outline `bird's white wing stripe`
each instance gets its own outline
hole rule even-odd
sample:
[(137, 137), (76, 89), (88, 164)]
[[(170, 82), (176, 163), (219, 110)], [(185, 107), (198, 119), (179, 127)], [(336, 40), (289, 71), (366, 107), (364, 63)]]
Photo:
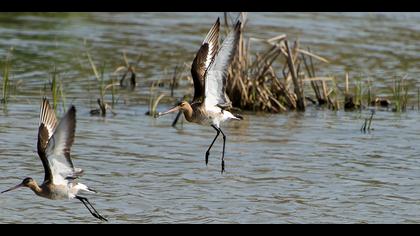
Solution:
[(205, 105), (206, 107), (210, 107), (214, 106), (218, 104), (222, 104), (226, 102), (223, 95), (224, 91), (223, 79), (226, 75), (227, 73), (228, 72), (211, 70), (207, 72), (206, 82), (205, 89)]
[(209, 44), (209, 51), (206, 58), (205, 64), (205, 68), (208, 68), (212, 60), (212, 51), (215, 49), (213, 49), (211, 44)]
[(48, 132), (48, 133), (50, 139), (53, 134), (57, 125), (57, 120), (55, 114), (46, 98), (44, 98), (42, 102), (40, 111), (41, 109), (39, 120), (39, 126), (43, 123)]
[(218, 50), (219, 42), (219, 35), (220, 19), (218, 18), (214, 25), (212, 27), (209, 31), (204, 40), (202, 44), (202, 45), (206, 43), (209, 45), (208, 52), (205, 63), (205, 68), (207, 69), (211, 63), (212, 60), (215, 52)]
[(213, 62), (210, 66), (206, 74), (205, 83), (205, 106), (207, 107), (214, 106), (221, 103), (226, 103), (225, 96), (225, 86), (228, 68), (232, 58), (235, 51), (237, 41), (238, 37), (238, 32), (235, 27), (235, 30), (232, 30), (226, 38), (223, 43)]

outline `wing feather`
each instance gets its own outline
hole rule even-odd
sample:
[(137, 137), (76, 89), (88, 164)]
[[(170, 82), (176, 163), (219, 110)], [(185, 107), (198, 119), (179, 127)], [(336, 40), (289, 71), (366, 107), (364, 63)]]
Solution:
[(44, 181), (52, 180), (52, 175), (51, 171), (46, 154), (47, 145), (55, 130), (57, 125), (57, 119), (55, 114), (49, 103), (48, 99), (44, 97), (42, 101), (40, 109), (39, 126), (38, 132), (37, 151), (43, 165), (45, 174)]
[(76, 124), (76, 110), (74, 106), (71, 107), (61, 120), (57, 127), (48, 144), (46, 152), (47, 159), (51, 170), (54, 184), (67, 184), (68, 182), (69, 176), (74, 176), (82, 172), (82, 170), (76, 171), (73, 164), (71, 159), (70, 154), (71, 147), (74, 141)]
[(215, 56), (218, 50), (219, 46), (219, 37), (220, 19), (218, 18), (207, 34), (200, 48), (197, 52), (192, 64), (191, 69), (191, 73), (193, 78), (194, 86), (194, 96), (193, 101), (196, 101), (200, 99), (204, 98), (204, 77), (205, 73)]
[(218, 105), (223, 105), (228, 104), (229, 100), (226, 95), (226, 83), (228, 71), (230, 65), (232, 61), (235, 54), (239, 39), (240, 33), (241, 23), (242, 22), (238, 21), (234, 29), (228, 35), (221, 46), (213, 61), (210, 65), (205, 75), (205, 106), (209, 108)]

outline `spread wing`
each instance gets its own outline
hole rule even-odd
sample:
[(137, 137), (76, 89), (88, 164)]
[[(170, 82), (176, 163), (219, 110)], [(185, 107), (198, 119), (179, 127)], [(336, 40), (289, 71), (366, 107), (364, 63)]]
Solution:
[(76, 123), (76, 111), (73, 105), (61, 120), (53, 135), (49, 140), (46, 152), (47, 159), (50, 167), (53, 179), (53, 184), (67, 184), (66, 177), (74, 175), (74, 167), (70, 155), (70, 150), (72, 145), (74, 141), (75, 127)]
[(67, 184), (69, 179), (74, 179), (78, 175), (82, 173), (82, 170), (75, 170), (74, 166), (71, 160), (70, 153), (71, 147), (74, 141), (75, 134), (76, 120), (76, 110), (74, 106), (71, 107), (61, 120), (55, 130), (48, 142), (45, 154), (48, 165), (49, 170), (51, 175), (49, 180), (52, 180), (53, 184), (60, 185)]
[(212, 61), (218, 50), (219, 46), (219, 36), (220, 20), (219, 17), (207, 34), (200, 48), (197, 53), (195, 58), (192, 63), (191, 72), (194, 84), (194, 96), (193, 101), (196, 101), (204, 97), (204, 77), (205, 73)]
[(227, 103), (229, 103), (228, 99), (225, 93), (226, 88), (226, 83), (228, 72), (229, 67), (235, 54), (239, 39), (240, 33), (241, 23), (242, 22), (238, 21), (233, 31), (231, 31), (223, 42), (220, 49), (208, 69), (205, 75), (205, 105), (207, 108), (218, 105), (221, 106), (226, 106)]
[(52, 178), (51, 170), (50, 170), (48, 162), (46, 155), (46, 151), (48, 143), (51, 137), (52, 137), (57, 125), (57, 120), (56, 116), (47, 99), (44, 97), (41, 105), (40, 112), (39, 128), (38, 133), (38, 137), (37, 148), (38, 154), (43, 164), (45, 173), (44, 180), (45, 181)]

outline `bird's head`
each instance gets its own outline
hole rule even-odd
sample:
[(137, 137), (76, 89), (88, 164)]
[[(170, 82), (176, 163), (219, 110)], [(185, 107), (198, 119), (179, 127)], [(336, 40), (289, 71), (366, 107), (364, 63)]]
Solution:
[(14, 187), (11, 188), (2, 192), (1, 193), (1, 194), (4, 193), (17, 189), (23, 187), (34, 188), (36, 185), (35, 181), (31, 178), (27, 177), (29, 178), (25, 178), (22, 182), (22, 183), (19, 184)]
[(183, 101), (178, 104), (179, 110), (183, 111), (186, 110), (189, 105), (189, 103), (185, 101)]
[(188, 102), (187, 101), (183, 101), (179, 103), (178, 104), (178, 105), (169, 110), (165, 112), (159, 112), (158, 117), (171, 113), (179, 111), (185, 111), (188, 107), (189, 106), (190, 106)]

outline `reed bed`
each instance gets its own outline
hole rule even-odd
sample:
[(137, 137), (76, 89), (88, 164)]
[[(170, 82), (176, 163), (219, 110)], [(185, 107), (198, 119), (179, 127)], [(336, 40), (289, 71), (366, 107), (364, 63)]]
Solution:
[[(371, 106), (389, 107), (394, 104), (393, 111), (401, 112), (406, 110), (409, 98), (409, 87), (405, 79), (396, 79), (392, 91), (392, 102), (385, 98), (376, 96), (373, 81), (367, 78), (357, 77), (350, 78), (349, 74), (345, 73), (343, 77), (331, 76), (320, 76), (318, 72), (317, 67), (329, 64), (329, 60), (315, 53), (308, 47), (304, 50), (298, 41), (289, 42), (287, 35), (282, 34), (268, 39), (245, 38), (246, 28), (246, 14), (241, 14), (242, 26), (238, 49), (229, 70), (227, 83), (226, 92), (232, 103), (233, 107), (249, 111), (259, 111), (273, 113), (292, 111), (299, 111), (304, 112), (309, 102), (313, 105), (325, 107), (332, 110), (339, 110), (343, 108), (348, 111), (365, 109)], [(252, 53), (251, 46), (256, 43), (266, 44), (266, 49), (261, 52)], [(225, 28), (231, 27), (225, 18)], [(338, 85), (340, 81), (344, 81), (344, 88)], [(420, 97), (418, 100), (420, 108)]]
[[(245, 13), (241, 13), (240, 18), (243, 23), (236, 53), (229, 69), (226, 87), (226, 92), (232, 103), (232, 109), (257, 112), (277, 113), (293, 111), (304, 112), (308, 105), (323, 107), (333, 110), (343, 109), (347, 111), (366, 109), (373, 106), (380, 106), (396, 112), (403, 112), (407, 110), (410, 97), (410, 89), (413, 88), (406, 77), (396, 78), (389, 90), (390, 94), (389, 98), (376, 96), (374, 88), (374, 81), (358, 76), (352, 76), (348, 73), (339, 76), (323, 75), (318, 68), (330, 64), (329, 60), (319, 55), (306, 46), (302, 46), (298, 40), (292, 42), (285, 33), (266, 39), (246, 37), (247, 18)], [(105, 73), (106, 63), (97, 66), (86, 46), (86, 40), (84, 54), (87, 59), (90, 72), (95, 76), (91, 83), (99, 90), (93, 101), (97, 102), (98, 108), (91, 111), (92, 115), (100, 115), (105, 116), (108, 110), (115, 114), (113, 108), (120, 95), (128, 96), (133, 95), (129, 90), (136, 92), (134, 88), (139, 87), (137, 66), (142, 60), (141, 54), (133, 61), (129, 61), (124, 51), (123, 56), (123, 63), (119, 64), (113, 72)], [(144, 100), (149, 108), (147, 115), (155, 116), (158, 103), (165, 102), (177, 104), (180, 97), (176, 90), (186, 81), (189, 88), (187, 94), (183, 94), (183, 100), (191, 100), (192, 79), (190, 73), (191, 60), (177, 64), (172, 68), (173, 72), (164, 73), (167, 78), (162, 78), (158, 81), (154, 80), (149, 83), (149, 93)], [(2, 80), (2, 92), (1, 103), (7, 103), (13, 86), (10, 78), (12, 50), (10, 50), (2, 64), (1, 72)], [(55, 66), (50, 73), (50, 84), (55, 112), (61, 99), (65, 111), (65, 89)], [(225, 34), (234, 25), (234, 21), (230, 22), (226, 13), (224, 23)], [(158, 88), (167, 85), (171, 94), (162, 93)], [(417, 92), (417, 106), (420, 111), (420, 88)], [(253, 48), (258, 44), (264, 49), (258, 51)], [(179, 113), (174, 123), (175, 125), (179, 117)]]
[[(294, 41), (291, 46), (286, 35), (281, 35), (268, 39), (261, 39), (251, 38), (245, 39), (244, 34), (246, 26), (246, 15), (242, 13), (241, 17), (243, 22), (237, 51), (229, 71), (226, 92), (231, 100), (233, 106), (245, 110), (270, 112), (274, 113), (290, 111), (290, 110), (305, 111), (307, 99), (322, 105), (327, 104), (334, 109), (338, 109), (338, 103), (334, 96), (334, 90), (329, 89), (328, 85), (328, 81), (334, 81), (334, 78), (326, 77), (317, 77), (313, 60), (317, 60), (328, 64), (328, 60), (311, 52), (310, 50), (301, 49), (298, 41)], [(251, 55), (251, 42), (261, 42), (267, 45), (268, 49), (261, 53), (257, 52), (255, 55)], [(316, 100), (305, 97), (304, 84), (308, 82), (311, 84), (316, 96)], [(281, 67), (281, 75), (278, 75)], [(225, 23), (227, 28), (230, 26)]]

